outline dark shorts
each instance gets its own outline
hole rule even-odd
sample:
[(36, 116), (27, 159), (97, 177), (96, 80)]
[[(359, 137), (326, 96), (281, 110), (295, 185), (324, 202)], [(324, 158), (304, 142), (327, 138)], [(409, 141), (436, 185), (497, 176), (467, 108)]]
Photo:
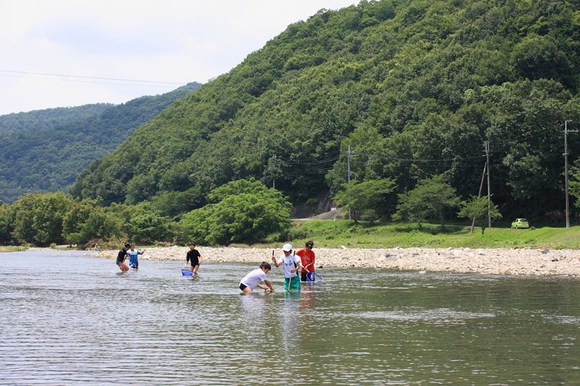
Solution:
[(246, 285), (242, 283), (240, 283), (239, 286), (240, 290), (241, 290), (243, 291), (246, 287), (247, 289), (247, 285)]
[(314, 272), (301, 272), (301, 281), (308, 281), (312, 282), (315, 281), (315, 276)]

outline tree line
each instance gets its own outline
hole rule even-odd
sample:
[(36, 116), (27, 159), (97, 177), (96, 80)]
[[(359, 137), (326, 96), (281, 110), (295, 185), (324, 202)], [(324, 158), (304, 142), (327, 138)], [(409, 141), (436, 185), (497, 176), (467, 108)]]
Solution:
[[(281, 242), (295, 237), (291, 223), (292, 204), (282, 192), (256, 180), (234, 180), (213, 190), (210, 194), (209, 203), (200, 208), (192, 210), (181, 216), (168, 216), (163, 214), (163, 208), (154, 202), (141, 203), (134, 205), (114, 203), (107, 206), (100, 200), (89, 199), (77, 200), (65, 192), (25, 194), (12, 204), (0, 203), (0, 244), (47, 246), (53, 244), (73, 244), (85, 249), (101, 243), (123, 243), (129, 240), (141, 244), (170, 243), (184, 244), (193, 240), (202, 245), (227, 245), (235, 243)], [(480, 227), (483, 234), (490, 220), (500, 219), (502, 215), (494, 201), (490, 203), (485, 195), (475, 196), (462, 200), (443, 174), (420, 180), (416, 187), (404, 193), (396, 193), (396, 185), (392, 179), (377, 179), (360, 182), (352, 181), (333, 197), (334, 201), (344, 209), (355, 222), (362, 220), (374, 222), (389, 219), (421, 225), (428, 222), (438, 222), (442, 232), (448, 220), (463, 219)], [(580, 168), (572, 168), (572, 193), (577, 199), (577, 208), (580, 201)]]

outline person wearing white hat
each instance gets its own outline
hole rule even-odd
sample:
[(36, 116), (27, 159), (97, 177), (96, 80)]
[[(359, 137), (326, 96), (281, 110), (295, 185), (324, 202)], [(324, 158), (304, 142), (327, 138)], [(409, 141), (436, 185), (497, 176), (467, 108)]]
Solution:
[(299, 274), (301, 267), (301, 258), (292, 253), (292, 245), (288, 243), (283, 245), (282, 250), (284, 255), (277, 259), (272, 255), (272, 260), (274, 264), (277, 268), (281, 265), (283, 265), (284, 273), (284, 291), (300, 291), (300, 279)]

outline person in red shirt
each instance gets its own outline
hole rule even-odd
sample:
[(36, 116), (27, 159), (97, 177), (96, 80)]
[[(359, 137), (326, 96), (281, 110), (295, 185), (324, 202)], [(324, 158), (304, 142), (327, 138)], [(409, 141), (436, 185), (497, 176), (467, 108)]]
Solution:
[(301, 260), (302, 267), (301, 274), (301, 281), (315, 281), (315, 252), (312, 250), (313, 246), (313, 241), (307, 241), (304, 248), (296, 252), (296, 255), (300, 256)]

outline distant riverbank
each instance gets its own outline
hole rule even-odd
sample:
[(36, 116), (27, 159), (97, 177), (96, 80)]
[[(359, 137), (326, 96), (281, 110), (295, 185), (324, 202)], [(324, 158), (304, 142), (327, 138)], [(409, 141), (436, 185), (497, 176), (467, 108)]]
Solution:
[[(509, 275), (544, 276), (559, 276), (580, 277), (580, 250), (559, 250), (516, 248), (473, 249), (467, 248), (383, 248), (379, 249), (343, 248), (315, 248), (317, 259), (316, 265), (321, 273), (327, 268), (368, 268), (401, 270)], [(203, 262), (245, 262), (258, 264), (263, 261), (271, 261), (272, 248), (206, 247), (197, 247), (203, 257)], [(175, 260), (184, 264), (188, 247), (171, 246), (147, 248), (140, 260), (144, 262), (149, 259), (158, 260)], [(92, 253), (100, 257), (114, 259), (117, 254), (116, 249)], [(280, 255), (280, 250), (276, 250), (276, 255)]]

